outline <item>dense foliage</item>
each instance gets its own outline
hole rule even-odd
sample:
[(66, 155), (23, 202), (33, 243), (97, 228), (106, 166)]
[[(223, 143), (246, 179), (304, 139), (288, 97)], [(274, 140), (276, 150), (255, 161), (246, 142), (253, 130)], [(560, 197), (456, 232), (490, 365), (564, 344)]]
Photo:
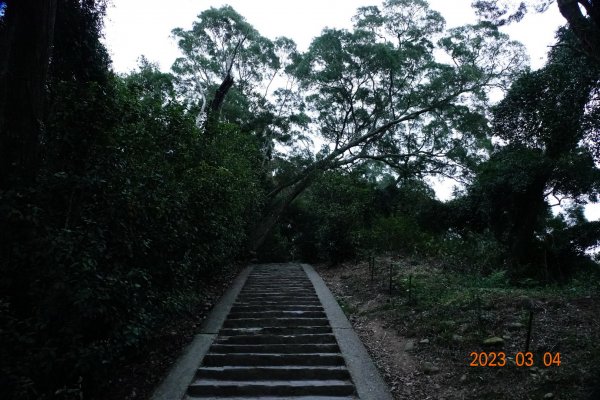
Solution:
[(61, 3), (57, 11), (54, 55), (49, 72), (45, 126), (40, 139), (40, 160), (34, 185), (15, 185), (0, 192), (1, 271), (0, 276), (0, 397), (9, 399), (76, 398), (104, 380), (114, 365), (137, 350), (169, 316), (196, 307), (203, 298), (203, 286), (244, 250), (249, 221), (255, 220), (260, 201), (260, 155), (257, 142), (234, 126), (222, 125), (215, 140), (206, 140), (176, 95), (173, 76), (159, 72), (153, 65), (143, 61), (138, 71), (121, 78), (108, 70), (109, 60), (98, 38), (102, 8), (88, 8), (77, 1)]
[[(454, 200), (443, 204), (436, 200), (433, 192), (412, 168), (412, 178), (406, 179), (407, 165), (398, 165), (389, 176), (384, 169), (394, 165), (388, 162), (373, 163), (371, 158), (349, 173), (332, 172), (308, 189), (286, 216), (288, 226), (296, 226), (299, 232), (287, 236), (301, 239), (287, 245), (300, 248), (300, 253), (335, 262), (367, 252), (396, 251), (431, 255), (444, 258), (451, 265), (463, 264), (487, 272), (505, 268), (513, 279), (533, 278), (541, 281), (564, 280), (580, 270), (597, 269), (586, 251), (597, 246), (600, 235), (600, 223), (586, 221), (582, 207), (589, 201), (596, 201), (600, 187), (600, 171), (597, 167), (596, 142), (600, 121), (598, 117), (598, 86), (600, 71), (593, 61), (575, 49), (575, 40), (569, 31), (561, 29), (558, 46), (551, 51), (547, 65), (538, 71), (528, 71), (513, 82), (505, 98), (492, 109), (490, 138), (497, 143), (491, 150), (489, 157), (471, 165), (472, 178)], [(563, 212), (555, 216), (551, 210), (551, 206), (563, 206)], [(322, 221), (314, 227), (309, 221)]]

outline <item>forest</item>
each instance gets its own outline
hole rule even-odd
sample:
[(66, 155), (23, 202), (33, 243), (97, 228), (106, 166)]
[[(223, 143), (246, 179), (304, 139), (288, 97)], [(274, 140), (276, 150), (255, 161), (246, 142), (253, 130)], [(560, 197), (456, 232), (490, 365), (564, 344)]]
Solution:
[[(600, 221), (586, 220), (585, 205), (599, 201), (600, 187), (600, 3), (594, 0), (475, 1), (479, 23), (447, 29), (444, 17), (424, 0), (390, 0), (357, 9), (351, 29), (326, 28), (301, 52), (290, 37), (266, 38), (231, 6), (201, 10), (191, 29), (172, 27), (181, 54), (168, 73), (143, 56), (137, 69), (126, 74), (114, 73), (102, 36), (107, 0), (7, 0), (0, 5), (0, 399), (99, 399), (118, 368), (143, 355), (166, 326), (204, 310), (209, 297), (246, 263), (300, 260), (330, 267), (376, 255), (440, 261), (447, 270), (484, 277), (502, 276), (512, 288), (567, 288), (585, 281), (596, 296), (600, 289), (599, 257)], [(543, 68), (531, 70), (524, 46), (510, 39), (499, 27), (556, 6), (565, 18)], [(435, 196), (432, 178), (456, 184), (452, 200), (442, 201)], [(592, 356), (600, 357), (597, 342)]]

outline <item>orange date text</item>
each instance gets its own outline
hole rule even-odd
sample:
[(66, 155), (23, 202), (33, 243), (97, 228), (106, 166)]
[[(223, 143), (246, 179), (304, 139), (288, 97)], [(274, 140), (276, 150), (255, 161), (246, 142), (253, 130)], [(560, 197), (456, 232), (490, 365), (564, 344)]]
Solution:
[[(507, 366), (507, 357), (505, 352), (471, 352), (469, 366), (474, 367), (502, 367)], [(532, 367), (541, 360), (537, 360), (532, 352), (517, 352), (514, 357), (514, 365), (518, 367)], [(561, 365), (560, 353), (555, 353), (545, 352), (541, 359), (542, 365), (546, 367), (557, 366)]]

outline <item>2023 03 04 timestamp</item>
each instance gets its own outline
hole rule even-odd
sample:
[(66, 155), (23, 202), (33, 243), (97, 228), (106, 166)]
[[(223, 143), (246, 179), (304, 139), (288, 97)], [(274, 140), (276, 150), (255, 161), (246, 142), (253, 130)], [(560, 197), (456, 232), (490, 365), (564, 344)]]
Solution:
[[(537, 364), (540, 364), (546, 367), (561, 366), (560, 352), (553, 353), (549, 352), (543, 353), (541, 360), (531, 352), (518, 352), (511, 358), (515, 361), (512, 364), (518, 367), (531, 367)], [(508, 365), (507, 360), (512, 357), (507, 357), (506, 352), (471, 352), (470, 357), (471, 361), (469, 366), (474, 367), (504, 367)]]

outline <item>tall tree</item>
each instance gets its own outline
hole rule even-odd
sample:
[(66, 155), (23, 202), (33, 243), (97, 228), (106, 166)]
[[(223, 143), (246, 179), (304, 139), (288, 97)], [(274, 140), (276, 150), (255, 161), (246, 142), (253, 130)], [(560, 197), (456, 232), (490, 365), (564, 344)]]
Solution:
[(78, 0), (60, 0), (57, 7), (53, 55), (49, 70), (46, 127), (42, 140), (45, 166), (52, 170), (65, 171), (80, 174), (93, 165), (96, 145), (106, 139), (106, 129), (109, 125), (118, 123), (118, 115), (108, 110), (114, 102), (111, 98), (115, 96), (109, 83), (110, 74), (109, 69), (110, 61), (107, 51), (100, 40), (107, 0), (82, 1)]
[(191, 30), (174, 29), (173, 34), (185, 56), (176, 60), (172, 68), (178, 78), (180, 90), (198, 111), (197, 124), (206, 128), (205, 133), (210, 136), (214, 130), (214, 126), (220, 119), (237, 123), (245, 130), (262, 136), (266, 147), (272, 139), (280, 139), (286, 135), (285, 125), (282, 121), (292, 97), (285, 89), (274, 83), (277, 78), (290, 79), (285, 76), (285, 70), (296, 51), (294, 42), (286, 38), (269, 39), (263, 36), (229, 5), (217, 9), (211, 8), (200, 13)]
[(528, 72), (515, 81), (505, 99), (495, 108), (493, 124), (495, 134), (508, 145), (496, 151), (488, 162), (483, 166), (471, 191), (480, 201), (476, 207), (488, 212), (489, 223), (499, 239), (508, 245), (515, 270), (526, 264), (535, 263), (535, 253), (536, 233), (543, 236), (547, 233), (544, 218), (550, 203), (560, 204), (566, 199), (584, 204), (588, 198), (597, 199), (600, 188), (600, 170), (596, 169), (587, 137), (600, 129), (600, 122), (597, 118), (597, 90), (600, 79), (600, 69), (586, 57), (569, 46), (575, 39), (570, 32), (562, 30), (559, 45), (551, 51), (547, 65), (538, 71)]
[(525, 57), (521, 46), (511, 41), (489, 23), (444, 30), (444, 19), (423, 0), (388, 0), (380, 7), (361, 7), (355, 17), (353, 30), (327, 29), (313, 41), (308, 51), (299, 58), (295, 65), (295, 74), (300, 82), (312, 121), (311, 132), (327, 143), (314, 161), (275, 187), (270, 193), (270, 204), (264, 218), (255, 230), (253, 247), (258, 247), (281, 213), (322, 171), (349, 165), (366, 160), (375, 160), (384, 163), (406, 177), (427, 173), (444, 173), (460, 171), (462, 165), (469, 164), (480, 155), (479, 150), (488, 143), (485, 112), (488, 90), (493, 87), (506, 89), (511, 78), (525, 67)]
[[(492, 88), (507, 88), (511, 77), (525, 68), (526, 60), (522, 46), (510, 40), (489, 23), (446, 29), (442, 15), (429, 9), (425, 0), (386, 0), (381, 7), (362, 7), (357, 11), (352, 30), (326, 29), (314, 40), (306, 53), (298, 54), (291, 41), (282, 38), (272, 42), (261, 36), (230, 7), (204, 11), (190, 31), (174, 30), (185, 56), (177, 60), (173, 68), (187, 92), (195, 96), (201, 110), (209, 108), (206, 93), (214, 93), (213, 98), (224, 109), (237, 102), (246, 106), (222, 117), (246, 127), (259, 137), (298, 139), (301, 135), (320, 139), (324, 144), (318, 155), (305, 151), (292, 151), (282, 155), (267, 173), (272, 185), (263, 220), (257, 226), (252, 236), (250, 248), (257, 249), (283, 211), (323, 171), (367, 160), (381, 161), (404, 175), (454, 172), (481, 156), (480, 149), (489, 144), (486, 119), (487, 91)], [(287, 85), (268, 93), (278, 74)], [(282, 166), (296, 164), (295, 172)], [(229, 90), (227, 100), (222, 96)]]
[(529, 0), (525, 1), (505, 0), (477, 0), (472, 2), (479, 15), (499, 25), (521, 20), (532, 7), (537, 12), (544, 12), (556, 1), (559, 11), (566, 20), (578, 40), (581, 49), (598, 63), (600, 63), (600, 1), (596, 0)]
[(4, 4), (2, 22), (0, 26), (0, 190), (5, 190), (16, 184), (22, 183), (27, 184), (32, 182), (35, 177), (39, 162), (39, 146), (40, 136), (43, 130), (43, 118), (46, 80), (53, 41), (57, 0), (7, 0)]

